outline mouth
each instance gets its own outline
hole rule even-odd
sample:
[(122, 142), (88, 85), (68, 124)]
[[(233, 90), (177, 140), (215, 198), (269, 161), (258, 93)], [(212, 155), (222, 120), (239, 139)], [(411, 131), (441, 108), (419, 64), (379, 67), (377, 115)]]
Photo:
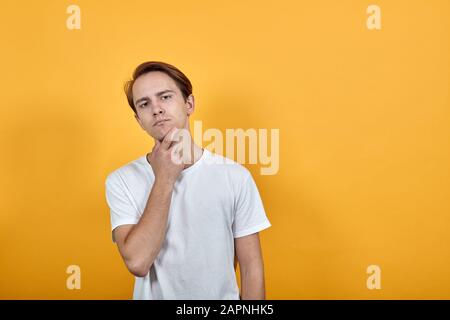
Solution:
[(159, 126), (164, 125), (165, 122), (169, 121), (169, 119), (162, 119), (164, 120), (159, 120), (154, 123), (154, 126)]

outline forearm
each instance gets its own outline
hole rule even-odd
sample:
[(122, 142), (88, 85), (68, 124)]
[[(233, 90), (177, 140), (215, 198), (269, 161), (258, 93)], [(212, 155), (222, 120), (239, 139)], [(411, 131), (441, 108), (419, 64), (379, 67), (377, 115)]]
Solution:
[(169, 210), (173, 188), (172, 184), (156, 180), (152, 188), (143, 213), (139, 221), (130, 232), (124, 243), (124, 251), (126, 255), (125, 259), (130, 265), (132, 269), (141, 270), (136, 273), (146, 274), (159, 252), (165, 237)]
[(251, 268), (241, 268), (241, 300), (265, 300), (265, 288), (264, 273), (263, 266), (262, 265)]

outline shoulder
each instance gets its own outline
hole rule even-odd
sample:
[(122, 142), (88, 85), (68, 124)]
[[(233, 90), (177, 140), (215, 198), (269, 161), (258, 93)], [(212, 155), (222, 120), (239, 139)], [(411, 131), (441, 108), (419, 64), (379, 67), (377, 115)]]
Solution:
[(239, 185), (246, 181), (251, 175), (250, 171), (243, 165), (235, 161), (225, 157), (219, 154), (214, 153), (206, 149), (205, 150), (207, 153), (204, 161), (207, 168), (209, 167), (214, 170), (225, 176), (235, 185)]
[(145, 156), (142, 156), (126, 163), (114, 170), (110, 172), (106, 175), (105, 182), (106, 185), (117, 185), (117, 183), (120, 183), (120, 180), (127, 180), (131, 178), (140, 176), (141, 175), (145, 165), (144, 161), (146, 161)]

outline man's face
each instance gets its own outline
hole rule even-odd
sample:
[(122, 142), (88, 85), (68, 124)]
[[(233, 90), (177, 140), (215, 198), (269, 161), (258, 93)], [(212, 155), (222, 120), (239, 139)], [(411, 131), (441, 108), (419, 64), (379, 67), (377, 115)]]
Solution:
[(156, 139), (161, 141), (167, 132), (173, 127), (189, 129), (189, 116), (194, 112), (194, 99), (191, 94), (185, 102), (180, 90), (173, 79), (163, 72), (154, 71), (145, 74), (141, 76), (134, 82), (132, 90), (133, 94), (133, 99), (137, 115), (134, 116), (142, 128), (151, 136)]

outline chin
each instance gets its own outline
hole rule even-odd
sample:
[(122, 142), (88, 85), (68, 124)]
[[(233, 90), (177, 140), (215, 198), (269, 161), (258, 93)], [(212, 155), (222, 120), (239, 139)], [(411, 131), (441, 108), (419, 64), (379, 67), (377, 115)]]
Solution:
[(167, 129), (161, 130), (157, 132), (153, 132), (149, 134), (151, 137), (157, 140), (162, 141), (162, 140), (170, 129), (171, 128)]
[(148, 135), (154, 139), (159, 140), (161, 140), (164, 136), (165, 135), (160, 133), (162, 132), (151, 132), (147, 131)]

